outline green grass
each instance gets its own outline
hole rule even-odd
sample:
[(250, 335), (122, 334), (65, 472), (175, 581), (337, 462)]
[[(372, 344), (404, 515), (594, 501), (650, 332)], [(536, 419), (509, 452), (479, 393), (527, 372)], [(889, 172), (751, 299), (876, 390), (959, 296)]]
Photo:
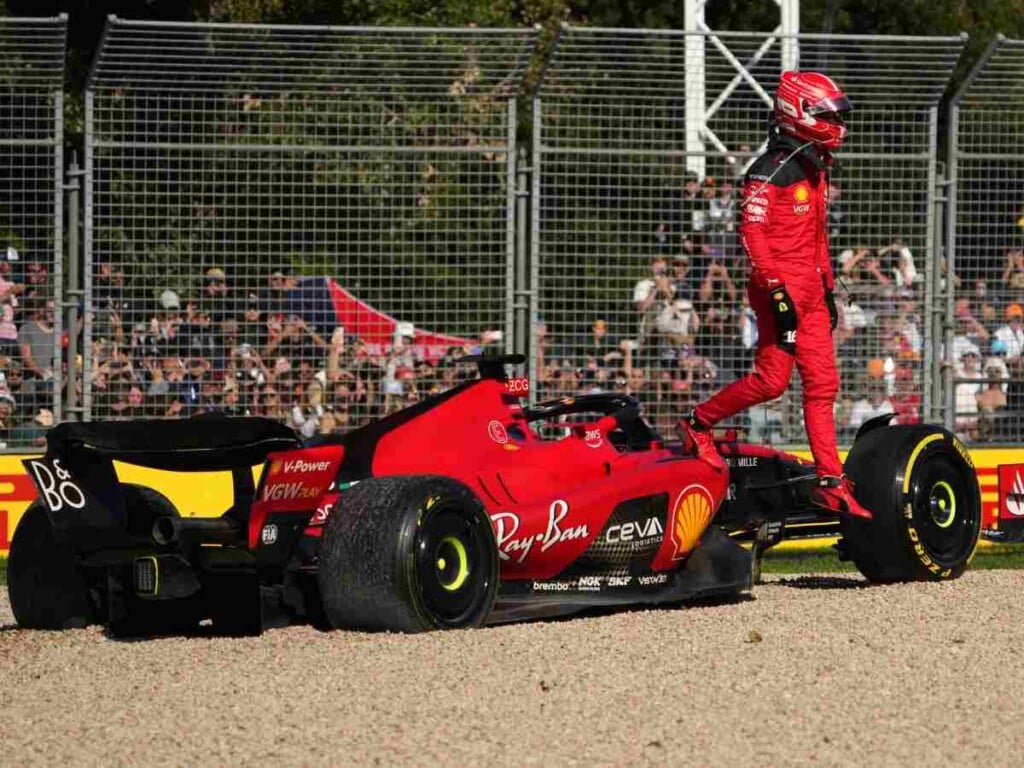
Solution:
[[(817, 573), (856, 573), (856, 568), (851, 563), (839, 561), (834, 552), (829, 547), (818, 550), (810, 550), (801, 552), (769, 551), (764, 558), (762, 572), (766, 574)], [(995, 545), (980, 547), (972, 561), (970, 568), (976, 570), (1013, 569), (1024, 569), (1024, 543), (1015, 545)]]

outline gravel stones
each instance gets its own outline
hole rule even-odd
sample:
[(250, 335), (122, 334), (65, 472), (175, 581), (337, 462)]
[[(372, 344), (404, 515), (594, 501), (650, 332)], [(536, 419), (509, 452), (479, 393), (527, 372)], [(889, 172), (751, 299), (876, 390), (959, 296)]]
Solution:
[(110, 641), (98, 628), (46, 634), (16, 629), (5, 596), (0, 600), (0, 740), (10, 764), (135, 765), (222, 764), (609, 765), (752, 764), (756, 765), (1013, 764), (1023, 755), (1024, 667), (1024, 571), (977, 571), (953, 582), (868, 587), (859, 577), (773, 577), (747, 600), (731, 604), (615, 612), (563, 620), (413, 636), (323, 633), (304, 625), (269, 631), (259, 639), (169, 638), (135, 642)]

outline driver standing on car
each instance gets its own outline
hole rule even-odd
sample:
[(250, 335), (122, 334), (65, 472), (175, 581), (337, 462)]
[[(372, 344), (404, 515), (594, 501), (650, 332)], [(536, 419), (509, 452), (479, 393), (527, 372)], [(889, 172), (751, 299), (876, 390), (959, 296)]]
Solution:
[(740, 236), (752, 269), (748, 295), (756, 314), (759, 335), (754, 371), (700, 404), (680, 424), (694, 445), (697, 456), (717, 470), (726, 467), (713, 442), (712, 425), (750, 407), (782, 396), (789, 383), (795, 363), (802, 377), (805, 424), (819, 479), (811, 495), (813, 503), (833, 513), (868, 518), (872, 515), (856, 501), (838, 456), (833, 410), (839, 384), (832, 338), (838, 319), (827, 231), (828, 172), (833, 161), (832, 154), (844, 142), (850, 100), (834, 81), (820, 73), (785, 71), (781, 76), (776, 95), (767, 150), (749, 168), (744, 183)]

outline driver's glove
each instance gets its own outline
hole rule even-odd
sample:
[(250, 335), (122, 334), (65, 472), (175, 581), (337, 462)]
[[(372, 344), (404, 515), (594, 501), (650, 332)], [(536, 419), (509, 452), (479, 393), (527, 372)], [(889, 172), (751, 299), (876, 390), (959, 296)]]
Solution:
[(770, 296), (771, 306), (776, 334), (776, 344), (789, 354), (795, 354), (798, 322), (794, 305), (784, 285), (781, 285), (771, 290)]

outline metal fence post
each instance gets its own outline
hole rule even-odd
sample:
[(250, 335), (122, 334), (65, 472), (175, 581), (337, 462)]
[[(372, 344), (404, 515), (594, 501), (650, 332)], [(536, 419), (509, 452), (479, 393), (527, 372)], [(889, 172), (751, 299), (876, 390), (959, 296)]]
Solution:
[(79, 308), (82, 303), (84, 294), (80, 285), (81, 246), (80, 233), (81, 220), (80, 215), (82, 202), (81, 195), (81, 180), (86, 172), (78, 167), (77, 157), (73, 157), (66, 175), (67, 181), (65, 188), (67, 196), (67, 268), (63, 307), (65, 319), (65, 326), (68, 330), (66, 395), (63, 411), (67, 420), (78, 420), (82, 413), (77, 390), (78, 377), (77, 370), (77, 358), (79, 354), (79, 340), (78, 331), (80, 324)]
[(539, 284), (541, 249), (540, 235), (541, 181), (544, 155), (541, 143), (543, 114), (541, 97), (535, 96), (532, 100), (532, 117), (531, 160), (529, 238), (529, 326), (527, 330), (527, 368), (530, 384), (530, 393), (529, 402), (532, 406), (537, 400), (537, 388), (540, 372), (538, 368), (547, 361), (541, 361), (538, 337), (541, 321), (539, 314)]
[(506, 142), (505, 152), (506, 162), (506, 204), (505, 208), (506, 226), (506, 270), (505, 277), (506, 295), (505, 300), (504, 345), (506, 353), (514, 352), (518, 341), (516, 337), (516, 259), (517, 255), (516, 244), (517, 184), (518, 179), (517, 166), (519, 155), (516, 148), (517, 110), (516, 99), (508, 99), (507, 109)]
[(85, 181), (82, 265), (84, 272), (81, 280), (83, 313), (82, 351), (83, 363), (81, 374), (82, 378), (82, 395), (79, 407), (82, 421), (90, 421), (92, 414), (92, 375), (93, 371), (92, 338), (94, 308), (92, 286), (93, 278), (94, 187), (93, 164), (94, 121), (93, 104), (93, 91), (88, 87), (85, 94), (85, 160), (84, 177)]
[(517, 175), (515, 191), (516, 221), (517, 234), (516, 241), (516, 253), (514, 307), (515, 315), (515, 351), (527, 357), (527, 366), (523, 369), (529, 371), (529, 338), (531, 299), (531, 293), (528, 279), (530, 234), (529, 221), (529, 176), (530, 170), (525, 148), (518, 146), (516, 163)]

